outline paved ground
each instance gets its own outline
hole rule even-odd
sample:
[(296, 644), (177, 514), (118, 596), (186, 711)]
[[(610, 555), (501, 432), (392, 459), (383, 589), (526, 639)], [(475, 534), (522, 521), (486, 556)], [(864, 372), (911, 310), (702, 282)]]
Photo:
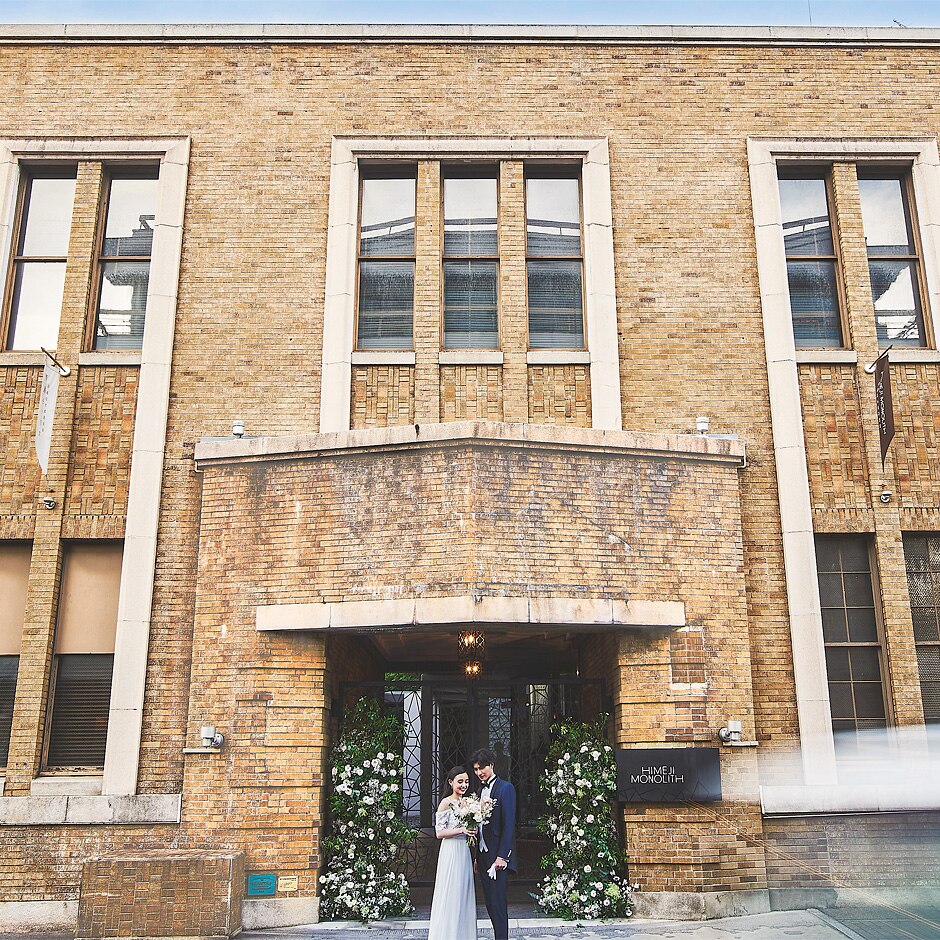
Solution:
[[(902, 911), (870, 906), (841, 908), (824, 912), (814, 911), (779, 912), (699, 922), (655, 921), (628, 921), (576, 924), (541, 918), (511, 920), (510, 940), (669, 940), (847, 940), (940, 940), (940, 906)], [(358, 924), (321, 924), (302, 927), (249, 931), (242, 934), (240, 940), (398, 940), (427, 940), (427, 920), (392, 921), (366, 926)], [(72, 934), (51, 933), (0, 934), (0, 940), (71, 940)], [(493, 937), (489, 922), (482, 919), (479, 923), (480, 940)]]
[[(698, 922), (654, 921), (624, 921), (605, 923), (570, 924), (539, 918), (511, 921), (510, 940), (660, 940), (847, 940), (940, 940), (940, 907), (902, 913), (879, 907), (859, 907), (825, 912), (813, 911), (779, 912)], [(392, 921), (370, 926), (346, 924), (324, 924), (306, 927), (246, 932), (242, 940), (394, 940), (427, 940), (427, 921)], [(480, 920), (480, 940), (493, 937), (488, 921)]]

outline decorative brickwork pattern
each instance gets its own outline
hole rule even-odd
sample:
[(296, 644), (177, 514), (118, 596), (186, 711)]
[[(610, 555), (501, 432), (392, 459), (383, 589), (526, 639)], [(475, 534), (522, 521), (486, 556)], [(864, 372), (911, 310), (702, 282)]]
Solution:
[(351, 428), (378, 427), (414, 423), (415, 411), (414, 389), (415, 385), (415, 368), (406, 366), (368, 366), (353, 368), (353, 387)]
[(529, 421), (538, 424), (563, 424), (584, 427), (591, 427), (591, 400), (589, 367), (585, 365), (553, 365), (549, 366), (528, 366)]
[(896, 436), (891, 448), (897, 492), (905, 508), (937, 508), (937, 490), (940, 483), (940, 366), (934, 364), (908, 364), (891, 366), (892, 391), (895, 409)]
[(492, 421), (503, 420), (502, 371), (499, 366), (443, 366), (441, 370), (441, 421), (453, 421), (477, 418)]
[(241, 930), (241, 904), (245, 888), (244, 857), (241, 853), (158, 850), (90, 859), (83, 866), (77, 936), (83, 940), (113, 937), (230, 937)]
[(870, 490), (861, 424), (860, 406), (855, 381), (854, 366), (800, 365), (799, 370), (805, 441), (813, 507), (853, 509), (870, 506)]
[(0, 515), (32, 515), (40, 483), (41, 471), (34, 453), (36, 414), (40, 396), (42, 375), (42, 369), (21, 367), (3, 370), (4, 386), (0, 406), (0, 451), (3, 455), (2, 471), (0, 475)]
[(126, 512), (139, 370), (135, 368), (104, 368), (81, 368), (78, 386), (75, 422), (67, 488), (66, 511), (67, 515), (122, 515)]

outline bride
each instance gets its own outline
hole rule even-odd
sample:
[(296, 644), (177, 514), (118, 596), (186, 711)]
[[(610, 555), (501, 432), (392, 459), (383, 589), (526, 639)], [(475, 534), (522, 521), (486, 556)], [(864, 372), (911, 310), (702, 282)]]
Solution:
[(469, 774), (461, 765), (451, 769), (447, 776), (447, 792), (436, 813), (436, 834), (441, 843), (430, 917), (428, 940), (477, 940), (475, 888), (471, 853), (466, 836), (473, 831), (461, 825), (454, 813), (453, 805), (465, 795), (469, 787)]

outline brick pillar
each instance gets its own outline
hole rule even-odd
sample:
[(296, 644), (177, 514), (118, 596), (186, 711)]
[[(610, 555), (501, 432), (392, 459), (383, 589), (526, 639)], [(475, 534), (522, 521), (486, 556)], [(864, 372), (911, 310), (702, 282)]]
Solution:
[(881, 492), (893, 492), (895, 488), (891, 451), (882, 467), (873, 377), (864, 372), (865, 366), (873, 362), (879, 354), (856, 169), (853, 164), (836, 164), (833, 168), (833, 187), (843, 267), (846, 308), (851, 341), (846, 337), (846, 345), (854, 347), (858, 354), (855, 376), (860, 406), (860, 421), (874, 517), (874, 543), (877, 574), (876, 599), (879, 583), (883, 615), (885, 663), (883, 680), (896, 725), (923, 725), (923, 710), (904, 559), (898, 495), (894, 494), (890, 503), (882, 503)]
[(416, 256), (414, 312), (415, 380), (415, 398), (414, 421), (419, 424), (440, 421), (440, 386), (438, 356), (441, 345), (441, 197), (440, 164), (436, 161), (421, 161), (418, 165), (416, 202)]
[(499, 216), (500, 293), (499, 297), (501, 346), (504, 355), (503, 374), (503, 405), (504, 419), (509, 422), (528, 422), (527, 357), (528, 342), (525, 209), (525, 197), (523, 163), (517, 161), (503, 161), (500, 166), (499, 193)]
[[(41, 765), (53, 650), (62, 549), (61, 532), (73, 428), (78, 369), (78, 356), (84, 344), (94, 246), (102, 177), (100, 163), (79, 164), (67, 260), (62, 312), (56, 355), (59, 361), (72, 369), (70, 376), (60, 377), (47, 473), (42, 480), (37, 507), (15, 701), (5, 787), (6, 794), (26, 794)], [(42, 498), (55, 499), (55, 509), (49, 510), (42, 507)]]

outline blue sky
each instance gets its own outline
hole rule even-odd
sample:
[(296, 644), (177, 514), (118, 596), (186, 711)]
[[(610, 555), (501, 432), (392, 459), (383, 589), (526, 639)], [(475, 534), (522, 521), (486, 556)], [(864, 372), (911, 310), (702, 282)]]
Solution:
[(802, 25), (891, 26), (901, 24), (908, 27), (940, 26), (940, 2), (936, 0), (769, 0), (722, 0), (512, 0), (454, 0), (447, 4), (435, 0), (231, 0), (0, 0), (0, 23), (127, 23), (246, 22), (291, 23), (520, 23), (760, 25)]

